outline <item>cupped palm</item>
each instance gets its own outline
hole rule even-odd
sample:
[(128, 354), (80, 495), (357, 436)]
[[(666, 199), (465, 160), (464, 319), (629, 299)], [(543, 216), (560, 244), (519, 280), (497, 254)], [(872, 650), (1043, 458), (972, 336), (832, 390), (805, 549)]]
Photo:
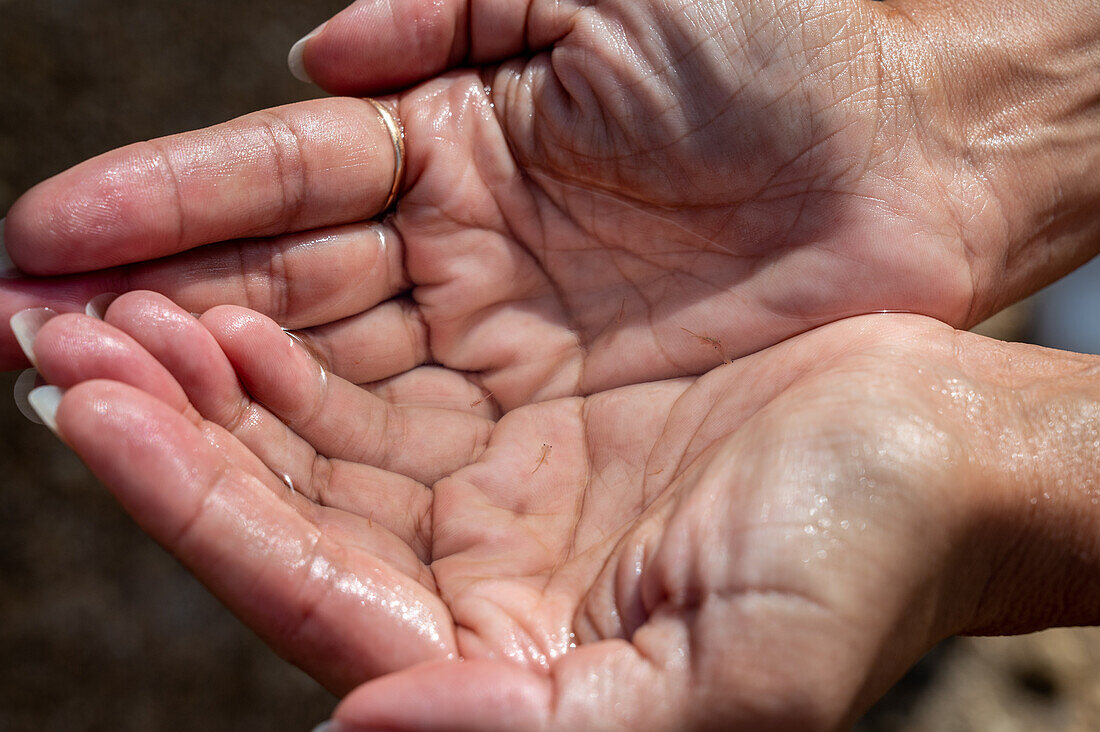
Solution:
[[(567, 14), (545, 14), (560, 27), (530, 30), (532, 37), (556, 37), (551, 50), (477, 74), (458, 71), (401, 96), (398, 106), (408, 132), (413, 181), (393, 220), (406, 245), (406, 264), (437, 362), (484, 376), (484, 384), (507, 408), (540, 398), (589, 393), (629, 383), (692, 374), (838, 318), (882, 310), (916, 311), (959, 325), (969, 324), (974, 288), (971, 255), (998, 238), (1003, 227), (992, 192), (952, 152), (915, 106), (895, 48), (881, 42), (890, 23), (868, 3), (748, 3), (602, 0)], [(980, 211), (959, 216), (958, 198), (973, 200)]]
[[(627, 384), (698, 373), (826, 322), (877, 310), (911, 310), (963, 326), (975, 319), (973, 254), (1005, 234), (994, 196), (953, 147), (940, 101), (911, 86), (914, 58), (902, 58), (906, 25), (872, 3), (751, 3), (602, 0), (592, 3), (370, 2), (337, 33), (334, 26), (310, 42), (306, 60), (328, 55), (347, 63), (320, 80), (344, 91), (427, 80), (389, 99), (404, 123), (408, 148), (408, 182), (393, 214), (380, 227), (358, 225), (359, 241), (349, 247), (347, 224), (376, 213), (392, 180), (393, 156), (373, 106), (346, 98), (276, 109), (223, 126), (118, 151), (49, 181), (17, 204), (8, 220), (8, 247), (27, 271), (46, 274), (127, 262), (226, 239), (251, 238), (72, 283), (4, 283), (11, 301), (24, 305), (46, 292), (71, 301), (103, 289), (155, 288), (196, 312), (221, 303), (246, 304), (328, 343), (332, 326), (360, 322), (359, 335), (331, 345), (333, 371), (359, 383), (394, 375), (415, 364), (432, 363), (465, 372), (505, 410), (537, 400), (588, 394)], [(357, 54), (380, 52), (402, 38), (421, 54), (386, 53), (356, 76), (347, 70)], [(364, 374), (340, 365), (384, 356), (396, 365)], [(430, 77), (458, 60), (503, 63)], [(456, 8), (468, 10), (471, 38), (443, 37), (463, 33)], [(383, 346), (362, 333), (393, 334)]]
[[(339, 692), (381, 675), (382, 697), (407, 713), (446, 714), (473, 698), (511, 712), (501, 725), (610, 723), (662, 727), (704, 712), (743, 722), (830, 725), (848, 717), (931, 643), (964, 622), (971, 597), (942, 597), (940, 565), (955, 549), (969, 462), (958, 416), (928, 396), (936, 385), (959, 374), (950, 328), (915, 317), (877, 316), (836, 324), (692, 379), (666, 381), (522, 407), (493, 423), (457, 377), (450, 388), (407, 375), (368, 392), (320, 371), (310, 355), (264, 317), (236, 308), (216, 308), (199, 321), (156, 296), (134, 293), (112, 304), (105, 323), (82, 316), (60, 316), (44, 325), (33, 347), (44, 376), (68, 389), (58, 413), (60, 432), (153, 536), (168, 546), (274, 647)], [(427, 679), (439, 704), (417, 705), (413, 699)]]

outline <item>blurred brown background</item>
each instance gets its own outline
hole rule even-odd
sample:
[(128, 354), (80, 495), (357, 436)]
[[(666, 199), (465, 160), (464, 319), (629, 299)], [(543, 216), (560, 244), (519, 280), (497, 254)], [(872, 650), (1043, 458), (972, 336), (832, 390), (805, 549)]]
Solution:
[[(43, 428), (27, 424), (9, 400), (15, 375), (0, 376), (0, 731), (43, 730), (307, 730), (328, 716), (336, 700), (267, 649), (164, 552), (139, 533), (72, 455)], [(210, 124), (259, 108), (317, 95), (317, 91), (292, 79), (284, 66), (288, 46), (344, 4), (338, 0), (297, 3), (286, 0), (176, 0), (156, 3), (133, 0), (0, 0), (0, 213), (29, 186), (85, 158), (125, 143)], [(1100, 641), (1094, 631), (1057, 631), (1019, 639), (951, 640), (932, 653), (860, 725), (861, 730), (1084, 730), (1100, 728)], [(1038, 320), (1035, 306), (1024, 306), (991, 325), (1001, 337), (1020, 337)]]

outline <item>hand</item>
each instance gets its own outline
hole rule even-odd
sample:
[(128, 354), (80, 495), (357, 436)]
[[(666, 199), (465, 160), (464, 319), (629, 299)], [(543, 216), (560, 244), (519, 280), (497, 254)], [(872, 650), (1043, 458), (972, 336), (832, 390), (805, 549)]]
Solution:
[[(4, 287), (8, 312), (47, 301), (72, 309), (99, 292), (154, 288), (199, 313), (221, 302), (251, 306), (310, 337), (338, 373), (357, 383), (383, 379), (425, 362), (464, 372), (505, 410), (533, 401), (598, 392), (621, 385), (696, 373), (827, 322), (870, 311), (907, 309), (965, 327), (1077, 265), (1094, 251), (1097, 199), (1085, 184), (1098, 153), (1088, 134), (1096, 73), (1051, 77), (1052, 64), (1086, 63), (1078, 42), (1095, 25), (1095, 7), (1012, 5), (1019, 18), (1042, 11), (1034, 39), (972, 32), (986, 9), (959, 20), (940, 4), (819, 2), (808, 7), (740, 2), (444, 2), (364, 0), (340, 15), (301, 48), (303, 68), (332, 91), (370, 93), (428, 81), (387, 100), (406, 124), (408, 181), (393, 216), (378, 224), (354, 223), (379, 213), (394, 176), (393, 153), (373, 107), (358, 100), (336, 99), (271, 110), (220, 127), (123, 149), (77, 167), (27, 193), (7, 218), (7, 244), (15, 261), (29, 273), (56, 274), (161, 257), (158, 261), (66, 281), (10, 281)], [(1006, 68), (987, 43), (1018, 61)], [(1043, 133), (1065, 142), (1050, 154)], [(479, 71), (457, 69), (464, 64), (490, 64)]]
[(828, 326), (695, 378), (640, 385), (518, 408), (498, 420), (465, 379), (440, 369), (421, 369), (365, 390), (323, 372), (309, 353), (268, 319), (238, 307), (217, 307), (198, 320), (157, 295), (134, 293), (112, 303), (103, 322), (75, 314), (52, 318), (39, 328), (32, 349), (44, 378), (67, 389), (58, 407), (40, 392), (39, 405), (62, 435), (135, 517), (275, 647), (339, 693), (380, 675), (346, 700), (335, 716), (349, 726), (483, 728), (624, 726), (653, 729), (735, 723), (752, 728), (831, 728), (854, 718), (931, 644), (954, 632), (1021, 632), (1054, 623), (1094, 622), (1100, 596), (1095, 586), (1097, 517), (1083, 482), (1098, 469), (1096, 359), (996, 343), (913, 316), (868, 316)]

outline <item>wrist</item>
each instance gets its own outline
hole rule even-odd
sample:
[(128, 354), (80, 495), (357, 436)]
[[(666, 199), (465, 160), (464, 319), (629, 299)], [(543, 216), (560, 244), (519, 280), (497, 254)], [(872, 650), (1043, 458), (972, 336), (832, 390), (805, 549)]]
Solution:
[(980, 587), (957, 632), (975, 635), (1023, 633), (1054, 626), (1100, 624), (1100, 359), (1027, 346), (994, 344), (981, 338), (984, 343), (971, 351), (985, 372), (986, 402), (992, 405), (977, 433), (971, 462), (977, 476), (963, 531), (970, 572), (969, 587)]
[(938, 164), (942, 184), (956, 200), (959, 225), (970, 258), (975, 294), (966, 328), (1067, 273), (1100, 251), (1100, 96), (1100, 5), (1087, 0), (1056, 4), (1019, 0), (978, 5), (900, 0), (883, 12), (879, 27), (888, 28), (899, 74), (905, 79), (926, 154)]

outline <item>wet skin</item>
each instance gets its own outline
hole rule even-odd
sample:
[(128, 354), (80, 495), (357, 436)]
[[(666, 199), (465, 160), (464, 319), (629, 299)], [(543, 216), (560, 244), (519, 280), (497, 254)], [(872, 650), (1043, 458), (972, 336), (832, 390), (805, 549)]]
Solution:
[(1100, 461), (1096, 448), (1067, 452), (1060, 441), (1096, 446), (1097, 359), (986, 340), (916, 316), (867, 316), (827, 326), (700, 376), (639, 385), (517, 408), (498, 419), (461, 376), (432, 368), (361, 388), (323, 371), (311, 353), (262, 315), (236, 307), (217, 307), (198, 320), (157, 294), (135, 292), (112, 303), (103, 322), (83, 315), (56, 316), (41, 327), (32, 347), (44, 378), (66, 389), (57, 417), (60, 433), (140, 523), (278, 650), (340, 694), (377, 677), (347, 698), (336, 717), (359, 724), (578, 728), (598, 725), (661, 729), (684, 724), (830, 728), (850, 721), (933, 643), (956, 632), (1018, 632), (1057, 623), (1092, 622), (1100, 595), (1080, 582), (1100, 556), (1088, 482)]
[[(157, 260), (65, 281), (9, 280), (0, 287), (0, 306), (9, 313), (46, 301), (70, 310), (98, 293), (153, 288), (198, 313), (218, 304), (247, 305), (304, 332), (351, 381), (373, 381), (428, 362), (464, 372), (504, 410), (542, 399), (588, 394), (629, 383), (694, 374), (842, 317), (882, 310), (912, 311), (965, 328), (1086, 259), (1094, 249), (1096, 199), (1081, 184), (1095, 155), (1087, 144), (1090, 77), (1066, 73), (1051, 83), (1051, 68), (1070, 68), (1083, 21), (1068, 8), (1048, 12), (1045, 36), (1010, 38), (1020, 57), (1042, 60), (1005, 69), (989, 48), (969, 49), (974, 32), (939, 4), (816, 2), (806, 4), (689, 2), (367, 2), (353, 5), (304, 46), (303, 67), (330, 91), (364, 93), (425, 82), (388, 99), (406, 125), (409, 161), (402, 199), (382, 224), (358, 223), (378, 213), (393, 180), (393, 149), (373, 107), (357, 99), (330, 99), (263, 112), (219, 127), (129, 147), (95, 159), (40, 185), (15, 204), (6, 222), (6, 243), (16, 263), (33, 274), (52, 274)], [(1011, 33), (978, 14), (992, 38)], [(932, 39), (953, 39), (949, 58)], [(1034, 11), (1029, 3), (1015, 3), (1021, 19)], [(370, 365), (343, 372), (345, 362)]]
[(34, 275), (86, 272), (61, 279), (0, 282), (0, 311), (45, 303), (76, 310), (98, 292), (149, 289), (114, 301), (104, 322), (70, 314), (46, 322), (33, 346), (43, 376), (66, 390), (57, 415), (59, 431), (135, 517), (279, 650), (339, 693), (374, 678), (345, 701), (336, 717), (357, 726), (666, 727), (682, 724), (829, 728), (849, 721), (930, 644), (952, 632), (1011, 632), (1095, 620), (1096, 518), (1090, 479), (1096, 472), (1096, 359), (995, 344), (913, 315), (845, 317), (876, 310), (913, 310), (964, 327), (1085, 260), (1096, 248), (1092, 75), (1072, 73), (1097, 9), (1066, 4), (1046, 11), (1034, 37), (1012, 37), (1035, 8), (1010, 2), (959, 19), (946, 3), (418, 2), (358, 2), (304, 46), (304, 68), (329, 90), (354, 94), (387, 91), (408, 132), (409, 176), (395, 212), (373, 223), (393, 180), (392, 146), (372, 107), (357, 98), (330, 99), (263, 112), (222, 126), (114, 151), (41, 184), (12, 207), (4, 231), (13, 260)]

